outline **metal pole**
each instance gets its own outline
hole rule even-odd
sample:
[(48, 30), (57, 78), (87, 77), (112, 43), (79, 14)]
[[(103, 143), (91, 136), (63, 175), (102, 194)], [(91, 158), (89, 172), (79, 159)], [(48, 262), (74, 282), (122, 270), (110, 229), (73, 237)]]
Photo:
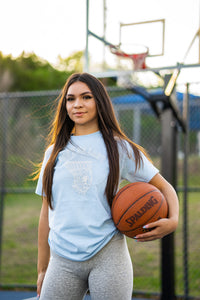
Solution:
[(89, 55), (88, 44), (89, 40), (88, 42), (89, 36), (89, 0), (86, 0), (86, 42), (85, 55), (85, 59), (84, 70), (85, 72), (89, 72)]
[(199, 52), (199, 58), (198, 62), (200, 63), (200, 0), (199, 3), (199, 30), (198, 34), (199, 46), (199, 50), (198, 48)]
[[(165, 106), (163, 111), (161, 115), (161, 129), (162, 133), (161, 137), (162, 153), (162, 174), (169, 183), (176, 189), (177, 179), (177, 127), (173, 112), (170, 107)], [(163, 238), (161, 241), (161, 275), (162, 283), (161, 300), (172, 300), (176, 299), (175, 292), (175, 277), (174, 254), (174, 234), (172, 233)], [(165, 80), (165, 85), (167, 85), (170, 79), (170, 76), (166, 75)]]
[(135, 143), (140, 144), (141, 130), (141, 109), (136, 106), (135, 107), (133, 111), (133, 140)]
[[(106, 15), (107, 11), (106, 0), (103, 0), (103, 38), (106, 39), (106, 35), (107, 21)], [(105, 50), (106, 46), (107, 45), (103, 44), (103, 70), (105, 70), (106, 66), (105, 54)]]
[[(165, 179), (171, 183), (173, 187), (176, 187), (176, 155), (177, 151), (176, 146), (176, 135), (177, 131), (176, 128), (176, 124), (174, 120), (173, 113), (171, 109), (167, 109), (161, 114), (162, 130), (162, 174), (165, 178)], [(175, 299), (175, 279), (174, 256), (174, 234), (172, 233), (163, 238), (161, 241), (162, 250), (161, 248), (161, 264), (162, 268), (161, 272), (162, 284), (161, 300), (171, 300)]]
[(2, 130), (2, 149), (1, 168), (1, 179), (0, 186), (1, 190), (0, 199), (0, 274), (1, 276), (2, 256), (2, 251), (3, 223), (3, 222), (4, 200), (6, 192), (6, 187), (5, 189), (6, 183), (6, 170), (7, 150), (7, 134), (8, 116), (7, 118), (8, 110), (8, 98), (4, 97), (6, 98), (2, 99), (3, 103), (3, 107), (2, 111), (3, 111), (2, 119), (3, 123)]
[(198, 36), (199, 42), (199, 65), (200, 63), (200, 28), (199, 30)]
[(188, 175), (188, 146), (189, 128), (188, 124), (189, 118), (189, 96), (188, 98), (189, 90), (189, 84), (187, 84), (186, 87), (186, 92), (184, 101), (183, 106), (183, 116), (186, 126), (186, 130), (184, 138), (184, 165), (183, 180), (184, 184), (183, 205), (183, 248), (184, 256), (183, 254), (184, 282), (184, 299), (189, 299), (189, 293), (188, 272), (188, 221), (187, 196), (188, 190), (187, 192), (188, 182), (187, 183)]

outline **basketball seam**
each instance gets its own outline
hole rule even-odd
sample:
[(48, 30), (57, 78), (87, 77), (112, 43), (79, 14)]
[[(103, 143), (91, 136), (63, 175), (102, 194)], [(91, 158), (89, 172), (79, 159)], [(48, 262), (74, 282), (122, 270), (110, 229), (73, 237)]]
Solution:
[(115, 205), (117, 200), (121, 194), (123, 192), (127, 189), (137, 184), (144, 183), (142, 182), (133, 182), (135, 183), (131, 183), (125, 186), (121, 189), (120, 190), (118, 193), (116, 199), (115, 197), (112, 205), (112, 209), (114, 209), (114, 205)]

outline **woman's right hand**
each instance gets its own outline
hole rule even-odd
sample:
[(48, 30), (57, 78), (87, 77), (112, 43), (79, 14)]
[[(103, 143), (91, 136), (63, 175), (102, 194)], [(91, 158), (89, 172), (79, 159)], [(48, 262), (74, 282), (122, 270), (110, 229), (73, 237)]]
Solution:
[(42, 286), (45, 275), (46, 272), (42, 272), (38, 274), (37, 285), (37, 296), (39, 297), (41, 293)]

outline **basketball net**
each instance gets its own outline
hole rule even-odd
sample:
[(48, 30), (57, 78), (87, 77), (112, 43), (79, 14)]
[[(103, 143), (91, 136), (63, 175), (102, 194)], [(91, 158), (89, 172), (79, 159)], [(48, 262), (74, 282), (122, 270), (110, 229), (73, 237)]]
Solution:
[(111, 53), (123, 58), (128, 58), (132, 60), (134, 65), (134, 69), (137, 70), (142, 69), (146, 69), (146, 65), (145, 60), (148, 55), (148, 47), (146, 51), (146, 52), (131, 54), (126, 53), (123, 51), (118, 47), (111, 45), (109, 45)]

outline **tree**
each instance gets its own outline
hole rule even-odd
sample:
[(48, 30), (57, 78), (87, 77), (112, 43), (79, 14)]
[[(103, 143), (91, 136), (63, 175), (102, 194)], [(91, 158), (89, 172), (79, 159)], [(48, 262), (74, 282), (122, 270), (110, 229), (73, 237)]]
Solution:
[(33, 53), (26, 54), (25, 52), (15, 59), (10, 55), (5, 57), (0, 51), (0, 91), (27, 91), (44, 90), (48, 90), (61, 89), (65, 83), (67, 78), (74, 72), (82, 71), (82, 62), (83, 52), (80, 51), (76, 53), (65, 59), (59, 57), (59, 63), (56, 69), (47, 61), (40, 58)]
[(65, 58), (62, 58), (59, 54), (58, 59), (58, 69), (63, 70), (70, 72), (82, 72), (83, 68), (83, 51), (73, 52), (69, 57)]

